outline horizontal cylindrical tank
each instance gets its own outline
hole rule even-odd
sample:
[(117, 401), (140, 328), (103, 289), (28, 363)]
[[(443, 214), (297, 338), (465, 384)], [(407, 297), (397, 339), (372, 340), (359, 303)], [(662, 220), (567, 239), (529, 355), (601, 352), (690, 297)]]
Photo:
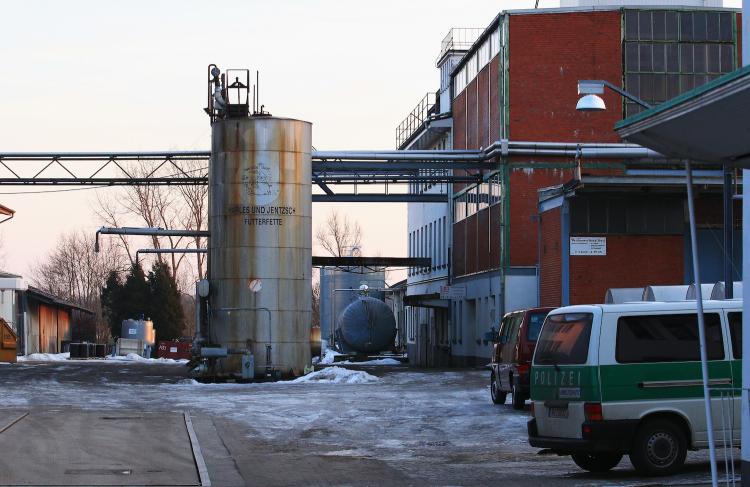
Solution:
[(242, 371), (241, 356), (248, 351), (254, 354), (255, 376), (262, 376), (269, 365), (284, 374), (300, 375), (311, 360), (310, 354), (312, 247), (311, 138), (311, 123), (302, 121), (265, 116), (216, 120), (212, 126), (212, 151), (209, 169), (209, 277), (210, 329), (208, 335), (212, 342), (233, 352), (219, 363), (221, 373), (240, 375)]
[(396, 333), (396, 322), (392, 311), (383, 301), (370, 297), (360, 297), (346, 308), (339, 318), (338, 327), (338, 337), (344, 350), (365, 353), (370, 353), (382, 351), (391, 348), (394, 344)]
[(385, 287), (385, 269), (367, 269), (363, 267), (322, 267), (320, 273), (320, 303), (319, 307), (321, 330), (321, 338), (330, 343), (335, 343), (336, 325), (341, 314), (348, 305), (354, 301), (361, 295), (360, 287), (365, 284), (369, 289), (365, 295), (383, 300), (386, 294), (382, 291)]

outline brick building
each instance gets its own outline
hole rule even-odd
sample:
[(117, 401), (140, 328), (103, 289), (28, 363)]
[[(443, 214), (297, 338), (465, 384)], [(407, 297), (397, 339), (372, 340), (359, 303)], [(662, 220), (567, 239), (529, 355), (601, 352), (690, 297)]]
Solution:
[[(623, 147), (613, 128), (616, 122), (641, 108), (608, 91), (602, 96), (609, 110), (601, 112), (576, 112), (578, 80), (604, 79), (654, 105), (735, 69), (738, 65), (739, 12), (735, 10), (698, 5), (690, 7), (589, 6), (500, 12), (452, 70), (452, 143), (454, 149), (481, 149), (501, 140), (524, 145), (524, 149), (504, 151), (500, 170), (487, 173), (483, 184), (453, 186), (450, 285), (465, 286), (465, 297), (450, 302), (450, 353), (453, 364), (480, 363), (490, 356), (491, 345), (484, 336), (508, 311), (529, 306), (601, 302), (607, 288), (688, 282), (691, 277), (684, 211), (684, 175), (674, 161), (652, 161), (644, 166), (639, 159), (606, 152), (609, 147)], [(702, 215), (701, 240), (705, 281), (721, 280), (711, 263), (721, 262), (721, 173), (701, 172), (698, 211)]]

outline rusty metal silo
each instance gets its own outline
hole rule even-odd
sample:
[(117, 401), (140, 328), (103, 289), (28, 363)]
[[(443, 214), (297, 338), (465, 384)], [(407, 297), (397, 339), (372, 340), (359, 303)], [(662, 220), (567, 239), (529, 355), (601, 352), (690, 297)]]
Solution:
[(311, 123), (303, 121), (265, 116), (216, 119), (212, 125), (212, 153), (209, 174), (209, 221), (210, 341), (230, 349), (230, 355), (219, 362), (219, 373), (240, 374), (242, 359), (238, 352), (246, 350), (253, 352), (256, 377), (268, 371), (266, 361), (269, 344), (271, 366), (283, 374), (300, 374), (310, 361), (311, 289), (312, 258), (311, 253)]

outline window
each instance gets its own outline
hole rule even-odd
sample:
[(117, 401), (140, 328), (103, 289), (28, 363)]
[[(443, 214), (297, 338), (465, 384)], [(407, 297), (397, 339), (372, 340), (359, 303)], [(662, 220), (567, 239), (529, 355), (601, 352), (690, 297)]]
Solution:
[(446, 218), (444, 215), (442, 218), (443, 239), (444, 243), (443, 246), (442, 263), (443, 267), (447, 266), (448, 258), (448, 238), (446, 230), (447, 230), (446, 223)]
[[(621, 363), (700, 361), (700, 356), (697, 314), (669, 314), (667, 315), (629, 316), (619, 317), (617, 325), (616, 352), (616, 360)], [(708, 360), (718, 360), (724, 357), (720, 318), (717, 313), (705, 313), (705, 317)]]
[[(733, 13), (710, 11), (626, 10), (624, 16), (625, 89), (649, 103), (657, 104), (701, 85), (721, 75), (734, 70), (736, 65), (734, 24)], [(641, 106), (627, 101), (625, 107), (626, 116), (630, 116), (642, 110)]]
[(655, 235), (681, 235), (684, 231), (683, 201), (679, 198), (659, 197), (609, 197), (598, 195), (578, 196), (570, 200), (571, 204), (570, 222), (572, 234), (623, 234), (636, 235), (640, 234)]
[(582, 364), (587, 361), (593, 315), (589, 313), (565, 313), (567, 314), (548, 315), (539, 337), (534, 358), (534, 364), (545, 365)]
[(537, 341), (543, 324), (548, 312), (536, 312), (534, 313), (530, 313), (529, 316), (526, 331), (526, 336), (527, 340), (532, 341)]
[(733, 355), (733, 359), (742, 359), (742, 312), (731, 312), (727, 314), (728, 318), (729, 328), (730, 333)]

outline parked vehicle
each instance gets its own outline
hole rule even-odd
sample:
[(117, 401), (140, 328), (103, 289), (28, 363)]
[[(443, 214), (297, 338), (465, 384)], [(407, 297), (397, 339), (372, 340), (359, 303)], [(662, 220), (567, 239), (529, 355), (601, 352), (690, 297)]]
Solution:
[(508, 393), (512, 396), (512, 405), (514, 409), (523, 409), (525, 402), (529, 397), (529, 368), (538, 336), (545, 318), (553, 308), (534, 308), (508, 313), (503, 317), (494, 347), (490, 365), (491, 371), (491, 396), (494, 404), (504, 404)]
[[(586, 471), (601, 472), (614, 468), (626, 453), (639, 474), (666, 475), (678, 471), (684, 463), (687, 451), (708, 448), (708, 438), (703, 395), (696, 307), (696, 301), (574, 306), (559, 308), (549, 314), (541, 331), (531, 369), (531, 390), (533, 419), (528, 422), (529, 441), (532, 446), (550, 449), (561, 455), (571, 455), (574, 462)], [(709, 377), (711, 390), (724, 389), (712, 393), (714, 434), (718, 445), (725, 440), (739, 446), (740, 437), (741, 343), (742, 300), (704, 301)]]

